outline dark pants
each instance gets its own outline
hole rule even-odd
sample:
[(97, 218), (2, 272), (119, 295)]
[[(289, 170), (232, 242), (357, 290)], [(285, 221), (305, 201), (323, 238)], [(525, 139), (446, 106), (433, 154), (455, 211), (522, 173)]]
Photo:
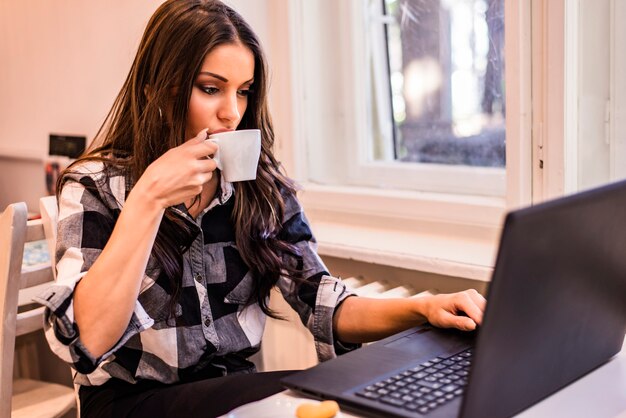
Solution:
[(241, 405), (261, 399), (284, 390), (278, 382), (281, 378), (293, 372), (290, 371), (258, 373), (224, 376), (171, 385), (167, 385), (151, 381), (143, 381), (136, 384), (131, 384), (118, 380), (112, 379), (101, 386), (81, 386), (79, 393), (81, 413), (81, 418), (155, 417), (181, 417), (190, 416), (217, 417)]

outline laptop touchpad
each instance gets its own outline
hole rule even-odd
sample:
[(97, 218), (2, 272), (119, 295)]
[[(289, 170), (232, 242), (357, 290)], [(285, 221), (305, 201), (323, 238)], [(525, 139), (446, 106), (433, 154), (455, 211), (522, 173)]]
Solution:
[(385, 347), (402, 350), (402, 351), (417, 354), (423, 354), (437, 352), (444, 354), (448, 352), (452, 354), (467, 348), (471, 346), (475, 337), (475, 333), (469, 333), (452, 330), (447, 330), (429, 327), (425, 327), (413, 333), (385, 344)]

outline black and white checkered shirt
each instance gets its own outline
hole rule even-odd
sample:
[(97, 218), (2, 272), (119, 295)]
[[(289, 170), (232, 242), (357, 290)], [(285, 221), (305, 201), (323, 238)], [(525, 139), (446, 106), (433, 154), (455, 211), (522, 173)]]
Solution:
[[(169, 305), (168, 282), (152, 257), (148, 263), (131, 320), (122, 337), (110, 350), (99, 358), (92, 356), (82, 342), (74, 317), (73, 292), (76, 285), (94, 263), (109, 239), (130, 187), (122, 169), (107, 166), (109, 180), (103, 183), (103, 164), (99, 162), (84, 162), (63, 188), (59, 200), (58, 240), (57, 245), (57, 284), (35, 299), (46, 306), (46, 336), (52, 350), (77, 371), (75, 383), (82, 385), (99, 385), (113, 377), (130, 382), (147, 379), (168, 383), (184, 381), (208, 367), (216, 368), (224, 374), (254, 371), (254, 365), (244, 359), (259, 350), (266, 319), (258, 304), (245, 305), (252, 290), (252, 278), (235, 245), (234, 227), (231, 218), (235, 198), (232, 185), (223, 181), (217, 195), (207, 208), (194, 221), (182, 205), (175, 209), (198, 229), (197, 235), (184, 257), (181, 297), (172, 319)], [(348, 349), (333, 339), (332, 318), (335, 308), (350, 294), (340, 280), (329, 276), (323, 263), (316, 252), (315, 243), (307, 221), (295, 196), (286, 196), (285, 219), (281, 235), (301, 250), (303, 270), (317, 286), (303, 286), (296, 290), (293, 281), (281, 277), (277, 287), (312, 333), (320, 360), (327, 360)]]

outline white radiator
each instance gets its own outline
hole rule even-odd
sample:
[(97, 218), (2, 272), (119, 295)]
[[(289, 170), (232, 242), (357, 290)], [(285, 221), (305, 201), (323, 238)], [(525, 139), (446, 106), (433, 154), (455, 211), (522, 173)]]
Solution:
[[(318, 363), (313, 339), (309, 332), (302, 324), (298, 316), (284, 300), (278, 291), (273, 291), (270, 300), (270, 307), (287, 319), (282, 321), (269, 318), (264, 333), (262, 349), (256, 359), (259, 370), (269, 371), (280, 370), (291, 370), (308, 368)], [(381, 298), (390, 298), (415, 296), (415, 292), (412, 288), (405, 286), (393, 286), (381, 281), (366, 282), (362, 279), (353, 277), (342, 280), (358, 296)]]

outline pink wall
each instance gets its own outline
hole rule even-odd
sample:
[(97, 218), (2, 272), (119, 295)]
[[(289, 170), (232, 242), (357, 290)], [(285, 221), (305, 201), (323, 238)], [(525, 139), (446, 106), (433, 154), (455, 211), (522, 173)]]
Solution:
[(90, 139), (94, 136), (125, 77), (143, 29), (150, 15), (159, 4), (160, 0), (119, 0), (97, 1), (63, 0), (5, 0), (0, 3), (0, 130), (0, 203), (3, 207), (12, 201), (25, 200), (31, 211), (37, 211), (37, 198), (44, 193), (42, 163), (39, 159), (48, 153), (48, 134), (52, 132), (85, 135)]
[[(0, 5), (0, 212), (8, 204), (15, 201), (26, 201), (30, 211), (38, 212), (38, 199), (45, 193), (42, 160), (48, 153), (48, 133), (80, 134), (92, 139), (107, 113), (128, 72), (143, 30), (150, 16), (163, 0), (1, 0)], [(227, 0), (248, 19), (262, 39), (266, 38), (269, 3), (264, 0)]]

